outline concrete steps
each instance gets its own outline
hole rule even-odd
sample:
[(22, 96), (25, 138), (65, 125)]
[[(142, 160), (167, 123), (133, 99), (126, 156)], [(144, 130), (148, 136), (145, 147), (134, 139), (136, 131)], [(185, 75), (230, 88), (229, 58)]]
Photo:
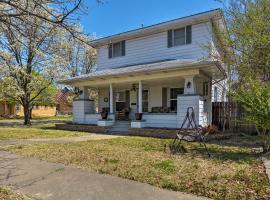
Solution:
[(131, 122), (129, 121), (116, 121), (115, 123), (110, 130), (110, 132), (128, 132), (128, 130), (131, 126)]

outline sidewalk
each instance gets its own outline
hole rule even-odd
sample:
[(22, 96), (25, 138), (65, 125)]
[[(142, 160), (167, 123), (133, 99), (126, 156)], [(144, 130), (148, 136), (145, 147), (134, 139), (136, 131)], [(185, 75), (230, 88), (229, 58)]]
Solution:
[(166, 200), (170, 199), (177, 200), (202, 200), (206, 198), (196, 196), (188, 194), (161, 189), (145, 184), (107, 175), (100, 174), (69, 166), (65, 166), (61, 164), (50, 163), (33, 158), (29, 158), (9, 153), (10, 152), (0, 151), (0, 185), (10, 186), (14, 190), (38, 199), (77, 200), (137, 200)]

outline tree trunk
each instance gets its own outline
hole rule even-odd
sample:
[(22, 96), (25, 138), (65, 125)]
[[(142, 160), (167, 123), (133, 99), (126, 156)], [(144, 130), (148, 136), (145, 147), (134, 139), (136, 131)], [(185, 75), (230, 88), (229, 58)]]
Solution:
[(29, 102), (25, 102), (23, 108), (24, 106), (24, 125), (31, 125), (31, 123), (30, 119), (31, 115), (30, 109)]
[(33, 107), (31, 105), (30, 112), (30, 119), (32, 119), (32, 113)]

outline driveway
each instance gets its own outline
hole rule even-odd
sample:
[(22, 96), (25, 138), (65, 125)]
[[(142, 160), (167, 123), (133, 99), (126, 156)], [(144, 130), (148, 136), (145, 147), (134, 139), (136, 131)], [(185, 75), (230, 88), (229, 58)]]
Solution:
[(175, 192), (154, 187), (147, 184), (141, 183), (120, 178), (107, 175), (100, 174), (71, 166), (67, 166), (60, 164), (45, 162), (34, 158), (24, 157), (4, 151), (0, 151), (0, 185), (9, 186), (14, 190), (38, 199), (77, 200), (133, 200), (137, 199), (152, 200), (166, 200), (170, 199), (177, 200), (201, 200), (205, 198), (179, 192)]

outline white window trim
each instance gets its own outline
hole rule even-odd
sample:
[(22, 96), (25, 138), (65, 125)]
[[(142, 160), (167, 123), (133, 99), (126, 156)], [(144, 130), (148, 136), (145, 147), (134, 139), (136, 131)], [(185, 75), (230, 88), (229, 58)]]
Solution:
[[(187, 43), (186, 31), (186, 28), (187, 26), (180, 28), (172, 29), (172, 47), (176, 47), (185, 45), (189, 45)], [(185, 44), (183, 44), (175, 45), (175, 40), (174, 39), (175, 35), (174, 37), (175, 30), (181, 29), (184, 28), (185, 40)]]
[[(122, 41), (117, 42), (111, 43), (112, 47), (112, 57), (110, 59), (118, 58), (123, 57), (126, 55), (122, 55)], [(114, 56), (114, 44), (118, 44), (116, 43), (120, 43), (120, 56)], [(125, 45), (126, 47), (126, 43), (125, 41)]]
[(181, 28), (177, 28), (172, 30), (172, 46), (175, 47), (182, 46), (187, 44), (187, 38), (186, 33), (187, 35), (187, 29), (186, 31), (187, 27), (186, 26), (182, 28), (185, 28), (185, 44), (181, 44), (177, 45), (174, 44), (174, 31), (179, 29), (183, 29)]

